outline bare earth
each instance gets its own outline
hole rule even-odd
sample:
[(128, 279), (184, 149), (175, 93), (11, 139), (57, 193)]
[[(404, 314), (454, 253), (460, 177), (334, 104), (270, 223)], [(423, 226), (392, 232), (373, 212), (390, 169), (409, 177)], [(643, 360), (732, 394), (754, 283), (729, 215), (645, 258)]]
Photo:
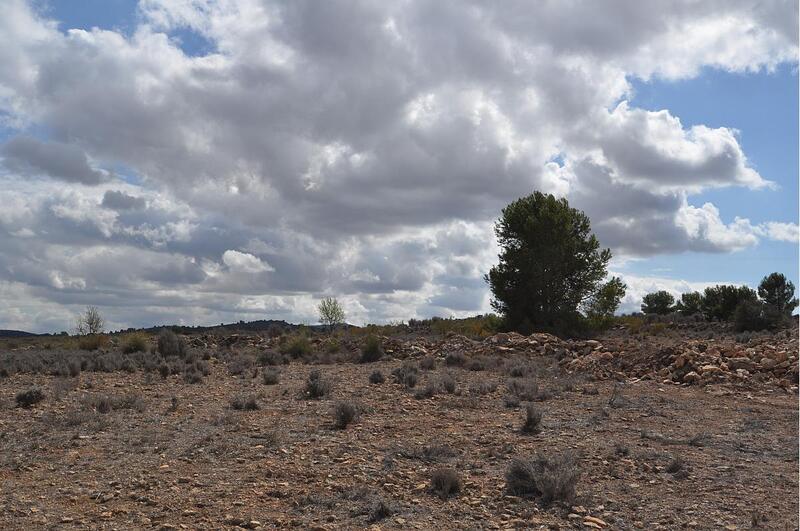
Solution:
[[(83, 372), (75, 378), (19, 373), (0, 379), (0, 529), (214, 529), (227, 528), (374, 529), (591, 528), (626, 529), (796, 529), (798, 525), (798, 400), (796, 386), (685, 385), (658, 378), (595, 381), (582, 374), (566, 374), (555, 353), (537, 355), (533, 361), (542, 395), (535, 403), (543, 413), (541, 433), (523, 435), (524, 406), (506, 407), (508, 371), (489, 359), (485, 371), (445, 366), (440, 350), (434, 370), (421, 370), (414, 390), (395, 382), (389, 374), (404, 362), (389, 355), (380, 363), (282, 364), (279, 384), (264, 385), (259, 366), (231, 376), (224, 357), (208, 359), (210, 373), (201, 383), (187, 384), (181, 374), (162, 379), (157, 372)], [(505, 488), (505, 472), (512, 458), (556, 454), (571, 450), (578, 455), (581, 472), (573, 502), (543, 502), (510, 495)], [(455, 469), (463, 482), (460, 492), (444, 501), (430, 492), (431, 471), (443, 466)], [(334, 384), (330, 395), (316, 400), (301, 396), (305, 381), (313, 368)], [(448, 371), (458, 380), (456, 394), (441, 392), (430, 398), (414, 398), (414, 393)], [(344, 399), (358, 404), (361, 418), (344, 429), (335, 429), (333, 407)], [(30, 408), (16, 407), (14, 396), (34, 385), (44, 389), (46, 399)], [(101, 414), (92, 405), (96, 396), (133, 397), (129, 404)], [(260, 409), (240, 412), (231, 408), (232, 397), (255, 394)], [(376, 518), (373, 508), (380, 499), (392, 509), (386, 518)], [(386, 377), (386, 383), (370, 384), (367, 377), (378, 368)], [(496, 357), (509, 359), (507, 350)]]

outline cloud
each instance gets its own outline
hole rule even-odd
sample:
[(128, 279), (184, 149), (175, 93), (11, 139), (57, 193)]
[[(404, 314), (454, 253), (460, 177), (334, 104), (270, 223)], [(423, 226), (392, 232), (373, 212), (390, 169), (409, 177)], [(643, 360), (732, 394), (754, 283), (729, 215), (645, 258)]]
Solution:
[(251, 254), (233, 250), (226, 250), (223, 254), (222, 258), (223, 262), (231, 271), (247, 273), (258, 273), (268, 271), (275, 271), (272, 267), (262, 261), (257, 257)]
[(17, 136), (4, 143), (0, 149), (0, 153), (3, 157), (3, 163), (8, 171), (22, 175), (42, 175), (70, 182), (91, 185), (96, 185), (108, 179), (108, 172), (91, 168), (85, 153), (74, 145), (58, 142), (43, 142), (31, 137), (23, 136)]
[[(631, 105), (631, 78), (688, 78), (709, 67), (733, 71), (760, 71), (798, 60), (795, 4), (733, 1), (643, 3), (639, 2), (507, 2), (503, 4), (426, 2), (370, 3), (351, 0), (277, 2), (249, 0), (175, 2), (140, 0), (136, 26), (128, 33), (102, 29), (61, 31), (29, 2), (10, 0), (0, 23), (0, 121), (10, 137), (2, 147), (4, 172), (0, 175), (0, 282), (16, 297), (29, 297), (42, 312), (16, 302), (28, 316), (89, 303), (102, 305), (116, 324), (148, 324), (147, 319), (211, 323), (253, 315), (315, 320), (315, 299), (324, 293), (341, 295), (353, 320), (387, 320), (488, 310), (482, 276), (497, 256), (491, 224), (506, 203), (538, 189), (566, 197), (589, 214), (601, 242), (628, 257), (685, 252), (731, 252), (755, 245), (762, 238), (796, 242), (797, 226), (779, 219), (754, 222), (691, 200), (697, 192), (729, 186), (771, 194), (771, 185), (749, 162), (733, 128), (685, 125), (670, 111), (647, 111)], [(202, 53), (185, 54), (176, 35), (191, 30), (210, 44)], [(101, 168), (124, 168), (127, 181)]]
[(104, 194), (101, 205), (106, 208), (119, 211), (130, 210), (140, 210), (146, 206), (146, 202), (144, 198), (132, 196), (122, 191), (111, 190), (107, 190)]

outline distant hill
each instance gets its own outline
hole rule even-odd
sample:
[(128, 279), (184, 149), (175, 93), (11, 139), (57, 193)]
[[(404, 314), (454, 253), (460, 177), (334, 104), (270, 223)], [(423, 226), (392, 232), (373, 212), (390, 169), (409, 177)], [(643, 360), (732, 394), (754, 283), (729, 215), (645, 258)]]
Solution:
[(9, 337), (31, 337), (39, 335), (37, 334), (31, 333), (23, 331), (15, 330), (4, 330), (0, 329), (0, 338)]

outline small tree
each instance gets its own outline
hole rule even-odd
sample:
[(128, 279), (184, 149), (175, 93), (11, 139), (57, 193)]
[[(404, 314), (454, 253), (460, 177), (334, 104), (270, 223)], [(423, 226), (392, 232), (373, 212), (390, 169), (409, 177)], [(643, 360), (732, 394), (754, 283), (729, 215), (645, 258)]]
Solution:
[(709, 320), (717, 319), (723, 321), (729, 321), (733, 319), (736, 308), (740, 303), (747, 301), (757, 301), (758, 298), (756, 292), (747, 286), (718, 285), (713, 287), (709, 287), (704, 290), (701, 306), (703, 315)]
[(537, 192), (519, 199), (506, 206), (495, 226), (495, 231), (501, 251), (498, 265), (492, 267), (485, 279), (490, 285), (494, 298), (492, 305), (495, 310), (502, 314), (508, 327), (525, 332), (539, 329), (562, 333), (573, 333), (581, 317), (577, 310), (586, 304), (595, 293), (606, 274), (606, 268), (612, 254), (609, 249), (601, 249), (598, 241), (591, 231), (589, 218), (582, 212), (569, 206), (565, 199), (557, 199), (552, 195)]
[(792, 282), (787, 280), (783, 274), (775, 272), (763, 278), (758, 288), (758, 295), (764, 302), (777, 312), (788, 317), (798, 305), (798, 299), (794, 297), (795, 287)]
[(600, 329), (606, 328), (611, 322), (612, 317), (619, 306), (622, 299), (625, 295), (627, 287), (625, 283), (618, 277), (612, 277), (610, 280), (600, 286), (596, 293), (591, 297), (587, 305), (585, 313), (590, 322), (593, 327)]
[(675, 308), (682, 315), (688, 316), (701, 313), (703, 296), (700, 292), (694, 291), (695, 292), (684, 293), (681, 295), (681, 299), (677, 302)]
[(75, 330), (77, 335), (84, 335), (99, 334), (103, 332), (104, 326), (104, 321), (97, 307), (93, 306), (87, 306), (85, 312), (79, 315), (76, 319), (76, 325)]
[(664, 290), (662, 290), (648, 294), (643, 297), (643, 301), (641, 307), (642, 312), (646, 314), (658, 314), (662, 315), (670, 313), (673, 310), (674, 298), (670, 293)]
[(321, 323), (332, 328), (345, 322), (345, 312), (336, 298), (330, 297), (325, 297), (320, 303), (318, 307), (319, 315), (319, 319)]

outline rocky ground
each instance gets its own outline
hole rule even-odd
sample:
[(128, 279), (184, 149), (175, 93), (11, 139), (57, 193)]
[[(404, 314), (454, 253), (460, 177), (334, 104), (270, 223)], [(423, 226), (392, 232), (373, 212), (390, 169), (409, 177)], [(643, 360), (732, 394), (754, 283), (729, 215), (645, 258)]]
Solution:
[[(386, 356), (376, 363), (354, 363), (362, 337), (342, 337), (343, 354), (271, 367), (259, 366), (259, 353), (276, 348), (278, 339), (254, 335), (198, 336), (187, 338), (190, 349), (205, 356), (208, 374), (195, 384), (177, 373), (162, 379), (156, 371), (82, 372), (75, 377), (13, 371), (0, 382), (0, 529), (217, 529), (222, 528), (393, 529), (592, 529), (796, 529), (798, 525), (798, 451), (797, 330), (744, 337), (718, 330), (672, 325), (638, 332), (619, 328), (593, 341), (562, 341), (547, 335), (500, 334), (481, 340), (410, 332), (382, 338)], [(575, 456), (575, 498), (544, 503), (540, 495), (526, 497), (509, 492), (506, 475), (513, 458)], [(460, 480), (460, 490), (443, 499), (431, 491), (431, 475), (439, 468), (452, 469)], [(334, 410), (341, 401), (355, 405), (360, 416), (343, 429), (336, 427)], [(330, 392), (314, 400), (304, 391), (312, 370), (332, 386)], [(26, 409), (14, 403), (17, 393), (33, 388), (43, 389), (45, 399)], [(542, 414), (540, 429), (525, 434), (522, 429), (528, 402)], [(390, 375), (403, 365), (416, 368), (417, 381), (413, 389)], [(22, 345), (5, 356), (37, 356), (36, 345)], [(231, 407), (238, 397), (244, 406), (252, 398), (258, 409), (238, 410)], [(278, 383), (266, 386), (263, 374), (279, 370)], [(387, 381), (371, 384), (369, 375), (379, 369)], [(456, 382), (453, 393), (445, 388), (450, 377)]]

